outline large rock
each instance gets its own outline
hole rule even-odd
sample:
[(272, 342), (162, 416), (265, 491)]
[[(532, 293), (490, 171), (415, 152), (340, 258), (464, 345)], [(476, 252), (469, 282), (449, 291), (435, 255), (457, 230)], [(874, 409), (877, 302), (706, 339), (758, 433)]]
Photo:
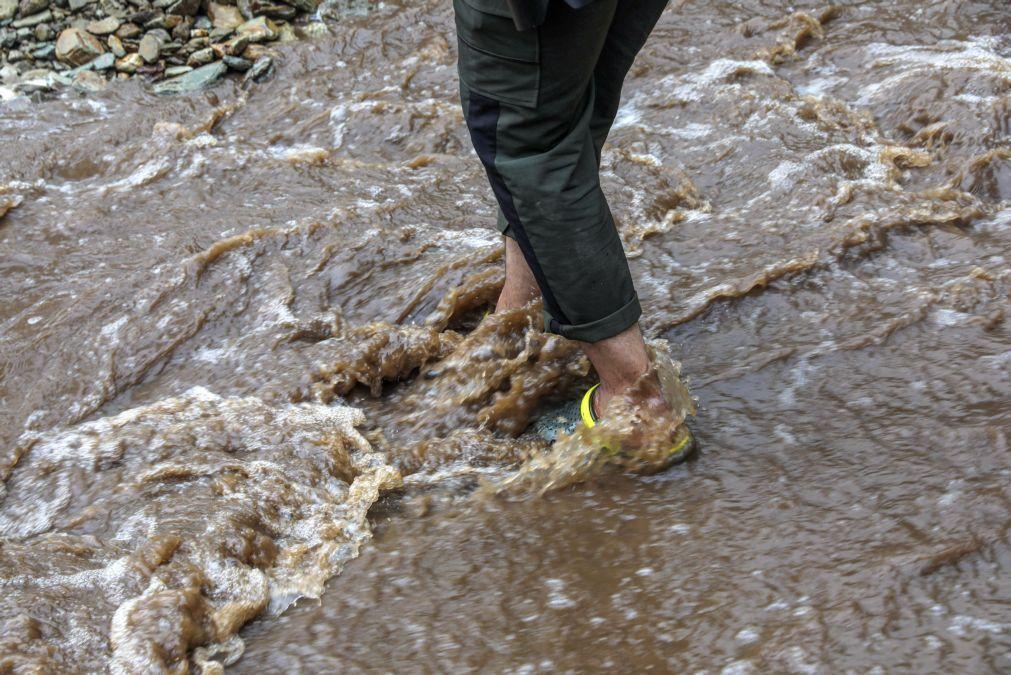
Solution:
[(219, 79), (227, 71), (227, 67), (222, 61), (216, 61), (210, 64), (203, 66), (183, 75), (156, 84), (152, 89), (156, 93), (179, 93), (196, 90), (209, 86)]
[(61, 32), (56, 42), (56, 56), (59, 61), (74, 66), (79, 66), (89, 62), (105, 52), (104, 46), (96, 37), (79, 28), (68, 28)]
[(153, 63), (158, 60), (161, 50), (161, 41), (154, 35), (148, 32), (140, 41), (138, 48), (138, 52), (145, 62), (149, 63)]
[(18, 0), (0, 0), (0, 21), (5, 21), (14, 17), (18, 9)]
[(207, 9), (207, 14), (215, 28), (224, 29), (234, 29), (240, 26), (245, 22), (245, 18), (236, 6), (220, 4), (215, 2), (209, 2)]

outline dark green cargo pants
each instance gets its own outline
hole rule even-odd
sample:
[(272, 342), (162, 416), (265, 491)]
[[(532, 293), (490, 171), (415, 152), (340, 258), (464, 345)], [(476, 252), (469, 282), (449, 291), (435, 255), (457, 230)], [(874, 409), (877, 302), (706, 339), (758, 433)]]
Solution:
[(545, 22), (535, 30), (517, 31), (505, 0), (454, 0), (458, 37), (462, 106), (474, 146), (484, 166), (500, 208), (499, 224), (504, 234), (515, 239), (540, 286), (545, 305), (545, 329), (572, 339), (595, 342), (618, 334), (638, 321), (641, 310), (618, 233), (599, 182), (600, 152), (617, 112), (624, 78), (668, 0), (597, 0), (577, 11), (560, 0), (551, 3)]

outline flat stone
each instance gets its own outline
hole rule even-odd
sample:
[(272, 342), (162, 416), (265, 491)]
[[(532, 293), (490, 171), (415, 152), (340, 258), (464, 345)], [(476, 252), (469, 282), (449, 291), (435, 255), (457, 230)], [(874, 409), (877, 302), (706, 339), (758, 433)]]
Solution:
[(298, 41), (298, 36), (293, 25), (286, 23), (280, 27), (278, 40), (283, 43), (288, 43)]
[(266, 17), (257, 17), (244, 23), (236, 28), (237, 35), (245, 36), (249, 42), (260, 42), (274, 40), (278, 37), (278, 30), (276, 24)]
[(9, 84), (17, 80), (20, 76), (18, 69), (12, 65), (8, 64), (0, 68), (0, 80), (6, 84)]
[(242, 25), (246, 21), (237, 7), (213, 2), (209, 2), (207, 8), (207, 15), (211, 20), (214, 27), (220, 29), (234, 29)]
[(69, 28), (61, 32), (57, 40), (55, 53), (58, 60), (73, 66), (83, 65), (105, 52), (104, 46), (96, 37), (78, 28)]
[(105, 53), (90, 62), (84, 67), (93, 70), (106, 70), (114, 67), (116, 58), (113, 53)]
[(34, 50), (31, 53), (32, 58), (37, 60), (50, 58), (55, 53), (55, 45), (51, 43)]
[(115, 62), (115, 68), (118, 72), (131, 74), (136, 72), (138, 68), (144, 65), (144, 60), (138, 53), (131, 53), (120, 59)]
[(324, 22), (310, 22), (303, 27), (302, 30), (305, 35), (310, 38), (321, 38), (330, 34), (330, 29)]
[(47, 68), (37, 68), (25, 71), (22, 75), (22, 79), (29, 80), (49, 77), (53, 72)]
[(71, 11), (75, 12), (90, 4), (96, 2), (96, 0), (69, 0), (69, 7)]
[(0, 21), (5, 21), (13, 18), (17, 12), (18, 8), (18, 0), (0, 0)]
[(254, 62), (240, 57), (225, 55), (222, 60), (230, 69), (242, 72), (248, 71), (252, 66)]
[(151, 35), (161, 42), (163, 45), (168, 42), (172, 40), (170, 33), (163, 28), (155, 28), (146, 32)]
[(192, 71), (194, 69), (190, 66), (183, 65), (179, 66), (172, 66), (165, 69), (164, 74), (166, 78), (170, 78), (185, 74)]
[(161, 41), (156, 37), (149, 33), (144, 36), (139, 43), (138, 52), (145, 62), (150, 63), (157, 61), (161, 51)]
[(228, 38), (234, 33), (234, 29), (228, 28), (214, 28), (210, 33), (209, 37), (212, 42), (217, 42)]
[(274, 52), (267, 46), (260, 44), (251, 44), (242, 52), (241, 56), (246, 59), (254, 62), (264, 56), (272, 56)]
[(191, 54), (187, 61), (187, 65), (194, 67), (207, 64), (214, 60), (215, 56), (214, 50), (208, 46), (207, 48), (201, 49)]
[(19, 99), (26, 100), (13, 88), (4, 86), (0, 86), (0, 102), (10, 102)]
[(35, 78), (37, 79), (25, 80), (15, 85), (15, 90), (26, 95), (43, 92), (48, 92), (54, 90), (54, 82), (47, 78)]
[(222, 55), (231, 55), (236, 56), (242, 54), (250, 43), (250, 41), (246, 35), (239, 35), (219, 45), (215, 45), (216, 51), (220, 51)]
[(103, 90), (108, 86), (105, 77), (93, 71), (80, 71), (74, 75), (71, 85), (77, 89), (94, 93)]
[(238, 0), (238, 7), (242, 14), (248, 19), (252, 19), (259, 16), (289, 20), (298, 15), (298, 10), (291, 5), (278, 3), (267, 0)]
[(108, 17), (100, 20), (90, 22), (87, 27), (87, 31), (94, 35), (104, 36), (114, 33), (120, 27), (122, 23), (118, 17)]
[(131, 22), (129, 22), (121, 25), (116, 32), (116, 36), (122, 40), (134, 39), (139, 36), (142, 32), (141, 28), (137, 25)]
[(227, 71), (227, 67), (221, 60), (203, 66), (183, 75), (156, 84), (152, 89), (155, 93), (179, 93), (197, 90), (209, 86), (218, 80)]
[(39, 13), (29, 16), (23, 18), (13, 22), (11, 26), (16, 29), (21, 28), (32, 27), (52, 20), (52, 12), (48, 9)]
[(126, 16), (126, 21), (135, 24), (139, 26), (145, 24), (153, 19), (163, 15), (160, 11), (152, 9), (143, 9)]
[(125, 48), (121, 40), (115, 35), (110, 35), (107, 39), (107, 44), (110, 50), (117, 59), (125, 56), (126, 52)]
[(19, 15), (23, 17), (33, 15), (41, 12), (49, 8), (50, 4), (50, 0), (21, 0), (19, 6)]
[(269, 56), (262, 56), (254, 62), (253, 66), (249, 69), (243, 79), (244, 84), (253, 81), (259, 81), (268, 77), (273, 67), (273, 59)]

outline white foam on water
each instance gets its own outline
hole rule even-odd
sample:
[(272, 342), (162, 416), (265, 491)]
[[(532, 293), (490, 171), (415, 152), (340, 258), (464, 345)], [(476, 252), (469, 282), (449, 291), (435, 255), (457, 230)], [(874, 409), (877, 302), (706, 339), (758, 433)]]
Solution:
[(997, 635), (1006, 634), (1011, 627), (1011, 623), (1000, 623), (985, 619), (963, 615), (957, 615), (952, 618), (952, 623), (947, 627), (950, 632), (961, 637), (966, 637), (970, 630), (979, 631)]
[(773, 189), (779, 191), (791, 189), (797, 181), (792, 177), (805, 169), (805, 165), (801, 163), (790, 160), (783, 160), (768, 174), (768, 179)]
[(720, 675), (748, 675), (751, 673), (755, 672), (755, 666), (750, 660), (737, 660), (730, 663), (720, 670)]
[(642, 114), (636, 104), (635, 99), (628, 101), (620, 107), (617, 115), (612, 125), (612, 130), (633, 126), (638, 124), (642, 118)]
[(166, 157), (161, 157), (144, 163), (132, 171), (127, 177), (101, 186), (89, 188), (103, 194), (108, 191), (117, 190), (131, 190), (149, 184), (166, 173), (170, 168), (170, 160)]
[(124, 557), (116, 559), (99, 568), (68, 574), (57, 574), (45, 576), (34, 574), (26, 574), (0, 579), (0, 587), (7, 585), (14, 587), (22, 586), (44, 588), (101, 589), (113, 602), (122, 602), (126, 597), (122, 587), (125, 580), (136, 573), (128, 557)]
[(935, 310), (931, 313), (931, 318), (934, 323), (941, 326), (948, 327), (966, 324), (974, 315), (943, 308)]
[(683, 126), (677, 127), (672, 127), (668, 129), (669, 135), (686, 140), (695, 140), (703, 138), (712, 134), (714, 130), (712, 125), (693, 122)]
[(791, 672), (801, 673), (814, 675), (820, 671), (818, 664), (809, 661), (807, 653), (800, 646), (791, 646), (786, 651), (785, 655), (792, 668)]
[(992, 38), (977, 37), (966, 41), (947, 40), (931, 46), (917, 45), (895, 45), (883, 43), (873, 43), (866, 46), (867, 54), (874, 59), (870, 64), (871, 68), (898, 67), (898, 72), (859, 90), (856, 102), (861, 105), (867, 105), (873, 102), (880, 93), (899, 86), (904, 86), (904, 81), (910, 77), (939, 70), (971, 70), (984, 72), (988, 75), (1006, 82), (1011, 82), (1011, 60), (996, 53), (999, 44)]
[(548, 588), (548, 592), (547, 596), (548, 600), (547, 605), (553, 609), (564, 609), (573, 607), (578, 604), (563, 592), (566, 585), (563, 579), (557, 578), (548, 578), (544, 581)]
[(747, 627), (742, 629), (735, 635), (735, 639), (740, 643), (745, 644), (749, 644), (757, 641), (760, 636), (759, 632), (753, 627)]

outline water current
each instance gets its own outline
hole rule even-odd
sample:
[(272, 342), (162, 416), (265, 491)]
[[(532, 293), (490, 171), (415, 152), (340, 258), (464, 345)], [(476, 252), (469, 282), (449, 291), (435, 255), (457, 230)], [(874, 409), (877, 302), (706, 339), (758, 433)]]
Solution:
[(1004, 0), (673, 1), (629, 75), (621, 111), (603, 155), (602, 176), (644, 308), (643, 329), (659, 354), (673, 359), (694, 398), (697, 457), (655, 475), (630, 474), (577, 439), (550, 450), (524, 430), (542, 410), (579, 394), (594, 377), (574, 345), (536, 330), (536, 307), (481, 319), (502, 284), (502, 255), (491, 195), (459, 113), (451, 3), (392, 0), (332, 26), (331, 36), (283, 46), (274, 78), (246, 91), (230, 80), (206, 92), (159, 98), (133, 80), (92, 95), (69, 91), (45, 102), (8, 101), (0, 116), (0, 672), (347, 672), (352, 671), (1011, 672), (1011, 380), (1011, 10)]

